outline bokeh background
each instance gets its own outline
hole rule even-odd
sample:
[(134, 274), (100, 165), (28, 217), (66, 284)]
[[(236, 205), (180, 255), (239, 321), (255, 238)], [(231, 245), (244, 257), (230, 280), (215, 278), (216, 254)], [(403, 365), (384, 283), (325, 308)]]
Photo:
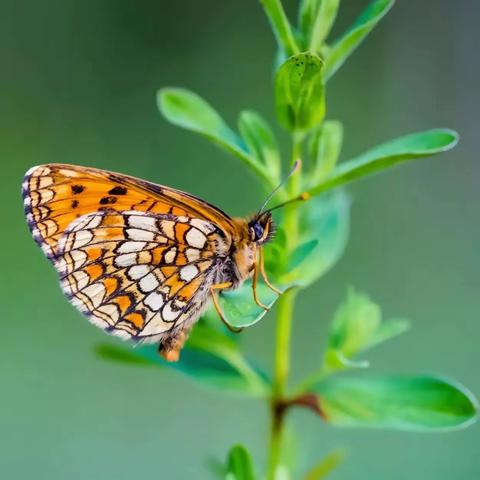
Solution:
[[(88, 325), (65, 300), (57, 285), (56, 274), (29, 237), (23, 217), (20, 190), (22, 175), (30, 166), (47, 162), (66, 162), (116, 170), (187, 190), (214, 203), (232, 214), (246, 214), (258, 208), (261, 196), (258, 187), (239, 163), (202, 139), (167, 124), (156, 111), (155, 92), (161, 86), (180, 85), (198, 92), (212, 103), (232, 125), (240, 108), (255, 107), (273, 121), (271, 74), (274, 41), (258, 1), (61, 0), (0, 0), (0, 207), (1, 211), (0, 286), (2, 326), (0, 356), (0, 477), (12, 479), (126, 479), (139, 478), (208, 479), (207, 456), (224, 457), (230, 445), (242, 441), (253, 451), (258, 466), (264, 462), (267, 431), (267, 410), (260, 402), (232, 398), (201, 388), (178, 374), (157, 369), (128, 367), (102, 361), (95, 356), (93, 346), (106, 339), (102, 332)], [(480, 136), (478, 132), (478, 87), (480, 79), (477, 50), (480, 3), (467, 0), (401, 0), (329, 84), (329, 117), (343, 119), (347, 131), (343, 159), (391, 137), (436, 126), (454, 127), (463, 135), (459, 147), (437, 159), (426, 159), (361, 182), (349, 188), (353, 198), (351, 240), (342, 261), (327, 276), (299, 297), (294, 346), (294, 366), (297, 374), (318, 364), (329, 318), (350, 284), (367, 292), (382, 305), (386, 316), (406, 316), (413, 321), (413, 331), (370, 353), (376, 372), (440, 372), (461, 381), (479, 395), (479, 269)], [(318, 422), (310, 413), (301, 411), (290, 418), (299, 435), (299, 471), (337, 446), (347, 447), (348, 459), (331, 479), (475, 479), (480, 477), (479, 441), (480, 425), (449, 434), (431, 434), (346, 430), (336, 430)], [(243, 335), (247, 350), (268, 368), (271, 364), (274, 325), (272, 315)], [(360, 0), (344, 0), (335, 33), (343, 31), (367, 2)]]

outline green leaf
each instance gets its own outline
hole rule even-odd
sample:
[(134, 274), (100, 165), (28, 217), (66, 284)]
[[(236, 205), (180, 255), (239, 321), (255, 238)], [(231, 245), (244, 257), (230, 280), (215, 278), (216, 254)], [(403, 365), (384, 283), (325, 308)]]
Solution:
[(337, 450), (330, 453), (325, 457), (316, 465), (305, 475), (304, 480), (319, 480), (325, 478), (343, 462), (345, 454), (342, 450)]
[(311, 53), (300, 53), (287, 59), (280, 67), (276, 75), (275, 86), (276, 111), (279, 122), (289, 130), (299, 132), (309, 130), (321, 122), (325, 114), (325, 98), (322, 74), (323, 61), (316, 55)]
[(271, 25), (273, 32), (278, 43), (279, 51), (288, 56), (295, 54), (299, 51), (290, 23), (286, 15), (282, 5), (281, 0), (260, 0), (260, 2), (263, 6)]
[(227, 475), (226, 480), (255, 480), (255, 477), (252, 460), (246, 448), (241, 445), (236, 445), (230, 450), (227, 465)]
[(334, 168), (339, 157), (343, 141), (343, 127), (340, 121), (329, 120), (322, 123), (318, 128), (313, 131), (309, 141), (309, 149), (310, 155), (313, 160), (313, 167), (308, 175), (309, 185), (316, 185), (328, 176)]
[(142, 346), (132, 349), (122, 345), (108, 344), (103, 344), (97, 347), (97, 353), (103, 358), (113, 361), (137, 365), (147, 364), (175, 369), (201, 383), (213, 387), (226, 391), (230, 391), (255, 396), (264, 396), (268, 391), (268, 383), (263, 372), (251, 366), (243, 356), (237, 343), (234, 339), (222, 332), (205, 324), (207, 322), (203, 321), (194, 327), (187, 343), (178, 362), (167, 362), (159, 355), (157, 345), (150, 345)]
[(266, 121), (256, 112), (249, 110), (245, 110), (240, 113), (239, 120), (239, 129), (250, 154), (259, 162), (263, 164), (267, 167), (271, 178), (275, 179), (277, 183), (280, 179), (280, 173), (281, 167), (279, 151), (277, 142), (273, 133)]
[(157, 95), (158, 107), (165, 118), (171, 123), (182, 128), (201, 134), (237, 157), (256, 173), (263, 181), (270, 185), (276, 183), (267, 174), (265, 167), (249, 154), (242, 140), (236, 133), (232, 131), (216, 111), (204, 100), (196, 94), (188, 90), (180, 88), (162, 88)]
[(458, 134), (452, 130), (444, 129), (435, 129), (427, 131), (411, 134), (385, 143), (353, 159), (339, 164), (323, 182), (311, 189), (308, 193), (313, 196), (318, 195), (328, 190), (380, 171), (395, 165), (416, 159), (432, 156), (452, 149), (458, 142)]
[[(223, 291), (219, 296), (219, 300), (220, 306), (225, 316), (229, 323), (236, 327), (248, 327), (252, 326), (263, 318), (267, 312), (261, 307), (254, 302), (252, 286), (251, 280), (247, 280), (239, 289)], [(278, 295), (267, 286), (263, 282), (259, 280), (257, 284), (257, 294), (261, 302), (265, 305), (270, 308), (278, 298)]]
[[(347, 242), (349, 231), (349, 217), (350, 201), (346, 194), (340, 190), (331, 195), (327, 195), (314, 199), (299, 207), (298, 213), (300, 217), (299, 246), (290, 256), (285, 250), (265, 249), (265, 255), (267, 270), (272, 273), (273, 277), (280, 286), (307, 286), (314, 282), (327, 272), (339, 259), (343, 253)], [(284, 232), (286, 236), (289, 232)]]
[(435, 376), (418, 376), (331, 377), (317, 384), (313, 389), (314, 395), (309, 406), (321, 414), (326, 421), (337, 426), (348, 427), (387, 428), (401, 430), (447, 430), (465, 427), (473, 422), (476, 416), (477, 402), (473, 395), (463, 386)]
[(386, 14), (394, 4), (394, 0), (375, 0), (367, 7), (357, 19), (349, 30), (328, 49), (328, 55), (326, 58), (326, 63), (324, 75), (326, 81), (331, 78), (342, 65), (350, 55)]
[(340, 1), (341, 0), (303, 0), (300, 7), (299, 14), (299, 32), (302, 39), (302, 45), (304, 49), (316, 52), (320, 52), (321, 48), (331, 29), (335, 21)]
[(340, 306), (335, 314), (330, 330), (327, 350), (324, 357), (324, 368), (327, 372), (347, 368), (363, 368), (368, 367), (368, 362), (357, 362), (353, 358), (360, 353), (407, 330), (409, 326), (408, 322), (404, 320), (394, 320), (382, 323), (382, 314), (379, 306), (370, 300), (368, 296), (350, 289), (345, 302)]
[(304, 243), (295, 249), (291, 255), (288, 266), (288, 272), (293, 270), (304, 262), (314, 250), (319, 243), (318, 239), (313, 239)]

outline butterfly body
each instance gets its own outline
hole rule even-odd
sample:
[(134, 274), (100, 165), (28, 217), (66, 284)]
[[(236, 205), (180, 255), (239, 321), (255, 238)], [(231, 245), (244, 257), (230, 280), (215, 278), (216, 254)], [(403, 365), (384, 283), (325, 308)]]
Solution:
[(176, 360), (192, 326), (197, 320), (211, 298), (221, 317), (225, 321), (216, 298), (216, 291), (238, 287), (253, 275), (256, 282), (257, 257), (262, 245), (268, 241), (273, 228), (270, 213), (259, 214), (251, 220), (230, 217), (215, 207), (187, 193), (124, 175), (85, 167), (57, 164), (49, 164), (30, 169), (25, 176), (23, 190), (26, 217), (32, 236), (58, 271), (62, 288), (72, 304), (88, 317), (91, 322), (111, 334), (140, 343), (159, 342), (161, 353), (169, 360)]

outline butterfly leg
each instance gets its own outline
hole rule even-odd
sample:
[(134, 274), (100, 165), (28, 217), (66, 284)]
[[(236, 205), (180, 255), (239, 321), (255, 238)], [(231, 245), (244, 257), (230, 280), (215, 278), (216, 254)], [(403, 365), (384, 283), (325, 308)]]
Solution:
[(259, 300), (257, 292), (258, 275), (259, 267), (258, 262), (256, 262), (254, 266), (253, 276), (252, 283), (252, 288), (254, 300), (257, 305), (267, 311), (269, 310), (269, 307), (265, 305)]
[(264, 261), (263, 249), (261, 247), (259, 250), (259, 258), (260, 272), (263, 279), (268, 287), (273, 291), (279, 295), (283, 294), (283, 292), (271, 284), (268, 278), (265, 270)]
[(224, 315), (219, 303), (217, 291), (232, 287), (232, 282), (227, 282), (225, 283), (218, 284), (210, 286), (210, 293), (212, 298), (213, 304), (220, 318), (229, 330), (235, 333), (240, 333), (245, 328), (241, 327), (236, 327), (230, 324)]

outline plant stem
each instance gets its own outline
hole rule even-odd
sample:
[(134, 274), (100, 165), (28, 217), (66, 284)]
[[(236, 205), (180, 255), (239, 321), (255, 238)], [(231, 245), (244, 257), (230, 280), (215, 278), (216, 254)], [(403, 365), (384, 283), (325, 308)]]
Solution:
[(296, 290), (292, 289), (282, 295), (278, 302), (278, 307), (276, 337), (275, 364), (275, 369), (271, 405), (271, 422), (270, 445), (267, 480), (275, 480), (275, 472), (280, 460), (283, 432), (285, 411), (284, 402), (287, 385), (290, 366), (290, 343), (294, 304), (296, 294)]
[[(294, 307), (297, 290), (293, 288), (285, 292), (280, 298), (278, 302), (276, 329), (275, 364), (271, 403), (271, 422), (270, 445), (267, 476), (267, 480), (275, 480), (275, 474), (280, 461), (286, 409), (286, 392), (290, 367), (290, 347)], [(284, 222), (288, 245), (291, 252), (297, 245), (298, 239), (298, 215), (296, 205), (288, 205), (285, 210)], [(291, 162), (292, 166), (296, 161), (300, 160), (303, 138), (302, 134), (293, 134), (293, 141)], [(300, 188), (301, 170), (291, 177), (289, 184), (289, 195), (297, 195)]]

